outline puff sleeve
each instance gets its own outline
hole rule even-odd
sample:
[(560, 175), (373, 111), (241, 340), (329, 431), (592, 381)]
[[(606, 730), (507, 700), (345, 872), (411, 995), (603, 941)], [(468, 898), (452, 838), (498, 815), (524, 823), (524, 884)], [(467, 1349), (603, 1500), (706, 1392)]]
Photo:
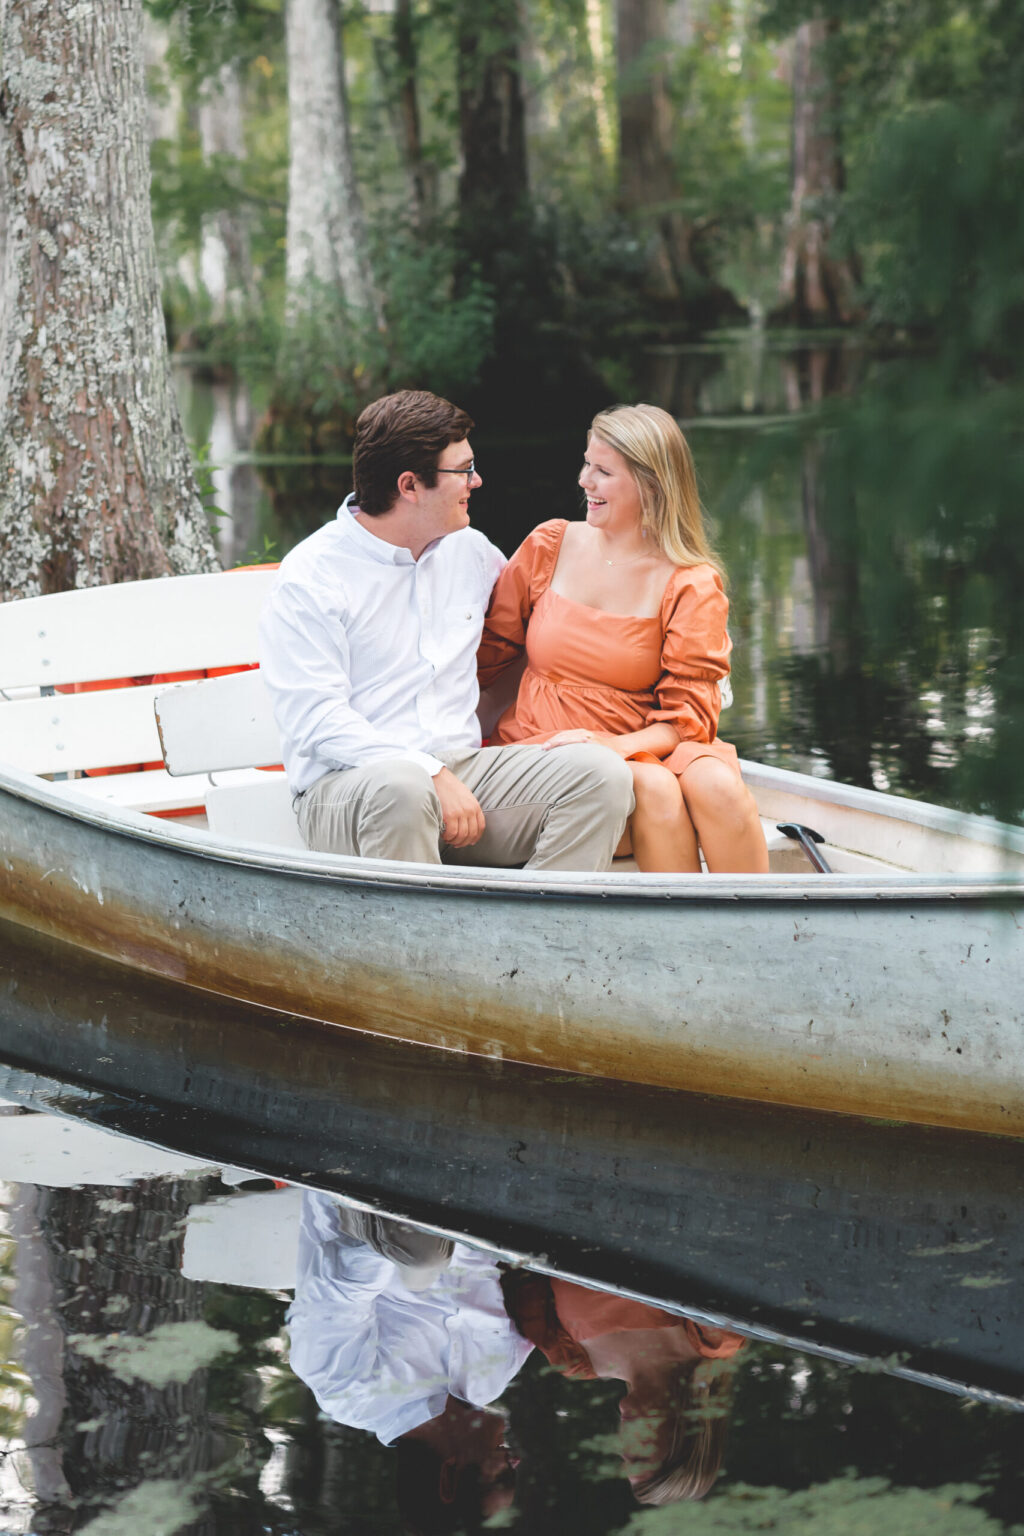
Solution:
[(567, 522), (560, 519), (541, 524), (523, 541), (499, 576), (494, 587), (477, 656), (478, 680), (481, 688), (487, 688), (523, 654), (530, 613), (551, 579)]
[(716, 738), (721, 701), (719, 682), (728, 676), (731, 644), (727, 628), (728, 602), (720, 575), (708, 564), (680, 569), (667, 587), (662, 608), (664, 631), (662, 655), (662, 673), (654, 690), (654, 707), (648, 712), (647, 723), (668, 722), (677, 730), (681, 741), (711, 743)]

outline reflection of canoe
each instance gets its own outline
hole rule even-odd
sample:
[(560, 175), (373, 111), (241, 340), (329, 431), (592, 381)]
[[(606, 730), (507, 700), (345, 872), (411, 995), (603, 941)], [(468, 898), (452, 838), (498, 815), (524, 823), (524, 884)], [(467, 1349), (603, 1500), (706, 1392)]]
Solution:
[(525, 1256), (558, 1271), (729, 1320), (750, 1331), (779, 1334), (795, 1346), (885, 1359), (887, 1369), (931, 1373), (949, 1381), (1024, 1397), (1024, 1142), (716, 1100), (431, 1051), (355, 1031), (339, 1031), (145, 978), (19, 927), (0, 924), (0, 1059), (21, 1065), (0, 1071), (0, 1093), (31, 1105), (61, 1109), (217, 1164), (229, 1163), (344, 1194)]
[[(811, 823), (823, 833), (835, 875), (813, 875), (797, 849), (778, 851), (769, 876), (540, 875), (527, 871), (475, 871), (339, 858), (249, 840), (268, 833), (265, 806), (286, 804), (281, 780), (245, 772), (213, 795), (241, 807), (232, 832), (211, 832), (203, 817), (158, 820), (137, 808), (181, 809), (204, 790), (150, 773), (52, 784), (40, 772), (157, 757), (151, 702), (155, 687), (0, 703), (0, 757), (21, 765), (0, 773), (0, 914), (143, 972), (307, 1017), (446, 1048), (647, 1084), (1024, 1135), (1024, 832), (940, 809), (753, 765), (746, 772), (766, 817)], [(155, 672), (244, 662), (253, 653), (240, 608), (254, 608), (264, 579), (259, 574), (141, 583), (151, 623), (144, 648), (113, 662), (122, 606), (139, 598), (122, 586), (0, 608), (0, 687)], [(197, 581), (214, 597), (188, 610), (189, 623), (170, 621)], [(231, 641), (205, 638), (200, 618), (212, 610)], [(86, 599), (94, 611), (88, 629), (67, 620), (65, 612)], [(203, 740), (217, 767), (239, 767)], [(18, 648), (4, 640), (28, 613)], [(257, 699), (258, 676), (250, 673), (240, 686)]]

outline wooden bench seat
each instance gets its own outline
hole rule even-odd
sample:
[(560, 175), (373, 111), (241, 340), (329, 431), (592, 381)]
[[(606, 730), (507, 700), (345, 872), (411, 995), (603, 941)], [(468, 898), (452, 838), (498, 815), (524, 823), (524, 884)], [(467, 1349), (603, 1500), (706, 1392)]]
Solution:
[[(59, 793), (82, 796), (131, 809), (167, 814), (202, 806), (211, 782), (205, 772), (190, 782), (165, 771), (152, 703), (174, 675), (253, 666), (257, 659), (257, 621), (275, 572), (269, 568), (153, 580), (78, 590), (0, 605), (0, 760), (23, 771), (54, 777)], [(144, 766), (150, 770), (106, 774), (105, 769)], [(261, 761), (278, 761), (279, 750)]]
[(88, 588), (0, 605), (0, 690), (35, 685), (52, 686), (244, 665), (257, 661), (256, 634), (257, 619), (275, 574), (270, 568), (124, 583), (114, 586)]
[(52, 786), (57, 793), (70, 798), (83, 797), (93, 803), (106, 803), (114, 807), (164, 816), (171, 816), (202, 811), (213, 789), (230, 789), (271, 780), (283, 781), (283, 773), (266, 773), (253, 769), (213, 775), (205, 773), (174, 777), (162, 769), (133, 773), (115, 774), (55, 781)]

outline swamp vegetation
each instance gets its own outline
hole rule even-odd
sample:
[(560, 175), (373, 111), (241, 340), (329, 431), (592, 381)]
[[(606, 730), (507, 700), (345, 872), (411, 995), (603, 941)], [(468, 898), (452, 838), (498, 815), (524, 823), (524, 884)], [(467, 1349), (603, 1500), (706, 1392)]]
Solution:
[[(216, 449), (193, 433), (190, 471), (167, 378), (157, 285), (169, 344), (200, 378), (243, 401), (242, 452), (263, 459), (274, 517), (241, 554), (276, 555), (332, 510), (356, 413), (381, 390), (421, 385), (454, 396), (474, 413), (492, 465), (481, 525), (508, 550), (531, 523), (555, 513), (544, 467), (574, 460), (591, 413), (616, 398), (655, 398), (689, 423), (709, 410), (668, 380), (678, 349), (773, 353), (790, 343), (794, 364), (775, 403), (756, 387), (730, 399), (737, 452), (702, 447), (706, 495), (735, 578), (741, 574), (751, 499), (770, 491), (780, 458), (799, 463), (799, 509), (819, 611), (813, 653), (789, 662), (788, 683), (815, 702), (813, 730), (884, 717), (902, 734), (900, 787), (1014, 819), (1024, 805), (1022, 334), (1024, 327), (1024, 3), (1012, 0), (968, 8), (954, 0), (527, 0), (136, 0), (67, 7), (8, 0), (2, 19), (0, 286), (0, 589), (7, 596), (212, 564), (206, 524)], [(826, 771), (884, 787), (885, 763), (864, 746), (825, 755)], [(936, 760), (927, 722), (953, 691), (964, 718), (951, 759)], [(733, 588), (737, 624), (753, 617), (764, 572)], [(310, 459), (306, 495), (284, 461)], [(782, 733), (800, 751), (797, 718)]]

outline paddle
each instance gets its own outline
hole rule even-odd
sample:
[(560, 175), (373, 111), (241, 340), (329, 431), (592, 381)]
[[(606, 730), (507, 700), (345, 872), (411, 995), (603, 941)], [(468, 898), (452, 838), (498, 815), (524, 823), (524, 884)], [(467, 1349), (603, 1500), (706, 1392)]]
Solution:
[(831, 867), (815, 845), (825, 842), (823, 835), (808, 826), (790, 823), (777, 824), (777, 830), (788, 837), (800, 843), (815, 870), (822, 873), (832, 873)]

